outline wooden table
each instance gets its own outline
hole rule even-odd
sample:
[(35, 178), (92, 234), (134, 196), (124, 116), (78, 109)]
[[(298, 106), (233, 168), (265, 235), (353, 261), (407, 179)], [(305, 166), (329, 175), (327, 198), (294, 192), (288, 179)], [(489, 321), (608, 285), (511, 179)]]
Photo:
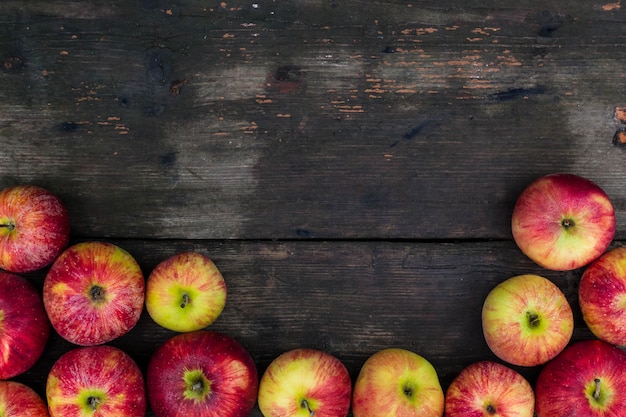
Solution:
[[(500, 281), (520, 273), (536, 273), (552, 279), (565, 293), (575, 309), (575, 340), (590, 338), (576, 303), (580, 270), (552, 273), (535, 265), (520, 252), (511, 238), (510, 217), (517, 196), (534, 178), (561, 170), (585, 176), (602, 186), (615, 204), (617, 218), (616, 247), (626, 236), (626, 170), (621, 107), (626, 106), (626, 12), (619, 1), (557, 0), (542, 5), (529, 1), (255, 0), (246, 1), (152, 0), (118, 1), (4, 0), (0, 3), (0, 186), (27, 183), (42, 185), (63, 198), (70, 212), (73, 242), (104, 239), (122, 246), (138, 260), (146, 276), (158, 262), (180, 251), (196, 250), (212, 258), (225, 276), (229, 292), (226, 308), (212, 328), (234, 336), (250, 351), (261, 373), (275, 356), (294, 347), (316, 347), (338, 356), (355, 378), (364, 360), (378, 349), (394, 346), (410, 349), (432, 361), (445, 388), (462, 367), (481, 359), (494, 359), (482, 336), (480, 313), (484, 296)], [(123, 348), (144, 368), (156, 346), (172, 336), (144, 315), (135, 330), (110, 344)], [(46, 374), (56, 358), (73, 346), (53, 334), (43, 358), (18, 379), (44, 394)], [(531, 382), (537, 377), (537, 368), (520, 368)], [(27, 276), (41, 287), (45, 270)]]

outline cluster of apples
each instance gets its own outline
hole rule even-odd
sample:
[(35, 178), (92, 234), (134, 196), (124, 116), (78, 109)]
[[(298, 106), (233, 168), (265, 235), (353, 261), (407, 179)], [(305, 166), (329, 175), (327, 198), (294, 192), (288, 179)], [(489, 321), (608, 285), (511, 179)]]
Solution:
[[(157, 416), (192, 415), (207, 415), (247, 416), (256, 402), (258, 379), (256, 367), (249, 353), (234, 339), (227, 335), (205, 329), (220, 315), (225, 305), (227, 292), (225, 281), (215, 264), (204, 255), (194, 252), (179, 253), (159, 263), (146, 279), (134, 257), (118, 245), (96, 241), (78, 243), (68, 247), (70, 231), (68, 212), (59, 198), (47, 190), (37, 186), (21, 185), (0, 190), (0, 348), (0, 415), (4, 417), (68, 417), (90, 415), (113, 415), (121, 417), (144, 417), (148, 403)], [(139, 320), (144, 304), (150, 316), (157, 324), (178, 333), (157, 348), (150, 360), (145, 377), (134, 360), (122, 350), (107, 344), (129, 332)], [(52, 329), (76, 346), (59, 357), (50, 369), (46, 382), (46, 402), (32, 388), (9, 379), (29, 370), (43, 353)], [(41, 293), (22, 275), (48, 266)]]

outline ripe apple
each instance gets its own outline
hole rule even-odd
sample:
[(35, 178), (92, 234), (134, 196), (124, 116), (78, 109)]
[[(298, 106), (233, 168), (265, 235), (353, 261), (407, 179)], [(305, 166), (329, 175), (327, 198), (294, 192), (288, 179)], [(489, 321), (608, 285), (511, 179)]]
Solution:
[(337, 358), (331, 354), (314, 349), (304, 348), (297, 348), (281, 354), (272, 361), (265, 371), (259, 383), (258, 405), (264, 417), (345, 417), (349, 412), (352, 388), (350, 376), (344, 364)]
[(123, 335), (132, 329), (139, 320), (143, 308), (145, 283), (141, 269), (135, 260), (127, 251), (113, 244), (102, 242), (83, 242), (69, 247), (55, 261), (45, 277), (43, 289), (43, 302), (52, 325), (59, 335), (72, 343), (83, 346), (91, 346), (105, 343)]
[(0, 191), (0, 268), (10, 272), (21, 273), (31, 272), (42, 268), (50, 264), (68, 244), (70, 231), (69, 218), (66, 208), (59, 198), (44, 188), (31, 185), (19, 185), (6, 188)]
[(583, 273), (580, 280), (578, 292), (579, 302), (585, 323), (596, 337), (609, 343), (622, 346), (626, 345), (626, 248), (620, 247), (606, 253), (589, 265)]
[(427, 359), (411, 351), (399, 348), (387, 348), (375, 353), (366, 360), (361, 369), (355, 382), (352, 403), (352, 409), (354, 417), (441, 417), (444, 410), (444, 394), (440, 384), (436, 370)]
[(213, 323), (221, 313), (225, 305), (227, 291), (225, 282), (220, 272), (212, 260), (197, 252), (183, 252), (175, 255), (159, 263), (148, 277), (146, 284), (146, 308), (151, 318), (158, 324), (167, 329), (180, 332), (185, 332), (203, 329)]
[(258, 376), (256, 367), (251, 356), (241, 344), (228, 335), (208, 330), (200, 330), (177, 334), (158, 347), (149, 362), (146, 377), (148, 401), (156, 417), (192, 416), (215, 417), (248, 417), (255, 404), (258, 386)]
[(606, 193), (597, 185), (588, 179), (568, 173), (558, 173), (541, 177), (532, 182), (519, 196), (512, 214), (512, 233), (515, 241), (523, 253), (542, 267), (553, 270), (572, 270), (586, 265), (604, 253), (613, 239), (615, 231), (615, 216), (614, 209)]
[(42, 398), (32, 389), (28, 386), (18, 382), (12, 381), (0, 381), (0, 416), (5, 417), (49, 417), (48, 409)]
[(39, 358), (43, 352), (50, 333), (50, 324), (45, 312), (41, 297), (33, 285), (23, 277), (7, 272), (0, 272), (0, 380), (8, 379), (21, 374), (32, 367)]
[(115, 416), (120, 417), (144, 417), (146, 410), (146, 398), (143, 375), (137, 364), (128, 354), (116, 347), (105, 345), (75, 348), (63, 354), (53, 365), (48, 375), (46, 386), (46, 396), (51, 417)]
[(484, 360), (472, 364), (463, 369), (450, 384), (445, 395), (445, 415), (450, 417), (473, 416), (522, 417), (534, 417), (535, 398), (532, 386), (520, 373), (502, 364), (488, 360)]
[(580, 416), (593, 417), (626, 416), (626, 353), (615, 346), (600, 340), (585, 340), (570, 345), (559, 355), (543, 367), (538, 376), (535, 388), (537, 417), (567, 417)]
[(496, 356), (510, 364), (529, 367), (542, 364), (553, 358), (565, 348), (572, 336), (574, 325), (573, 312), (565, 296), (557, 286), (548, 279), (538, 275), (526, 274), (510, 278), (502, 282), (492, 289), (485, 299), (482, 310), (482, 326), (485, 339), (489, 347)]

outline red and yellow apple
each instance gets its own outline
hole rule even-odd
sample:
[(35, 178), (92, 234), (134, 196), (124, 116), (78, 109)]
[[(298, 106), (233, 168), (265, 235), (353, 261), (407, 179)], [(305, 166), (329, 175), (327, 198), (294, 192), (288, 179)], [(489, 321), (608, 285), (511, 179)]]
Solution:
[(441, 417), (444, 410), (444, 394), (436, 371), (432, 364), (422, 356), (408, 350), (399, 348), (387, 348), (375, 353), (366, 360), (361, 369), (355, 382), (352, 403), (353, 417)]
[(102, 345), (75, 348), (65, 353), (53, 364), (46, 381), (46, 395), (50, 417), (112, 416), (121, 417), (144, 417), (147, 407), (144, 379), (140, 369), (134, 360), (125, 352), (112, 346)]
[(188, 332), (202, 329), (213, 323), (222, 312), (226, 302), (227, 291), (225, 282), (220, 272), (212, 260), (197, 252), (183, 252), (175, 255), (163, 261), (156, 266), (149, 276), (146, 283), (146, 308), (151, 318), (158, 324), (167, 329), (180, 332)]
[(534, 417), (535, 398), (533, 389), (529, 382), (518, 372), (502, 364), (488, 360), (484, 360), (472, 364), (463, 369), (450, 384), (445, 394), (445, 415), (449, 417)]
[(133, 328), (139, 320), (143, 307), (145, 292), (145, 282), (141, 269), (133, 257), (125, 250), (111, 243), (99, 242), (83, 242), (69, 247), (55, 261), (45, 277), (43, 289), (43, 302), (52, 325), (59, 335), (72, 343), (83, 346), (91, 346), (106, 343), (125, 334)]
[(523, 253), (542, 267), (553, 270), (572, 270), (586, 265), (604, 253), (613, 239), (615, 231), (615, 215), (613, 206), (607, 194), (597, 185), (588, 179), (570, 173), (558, 173), (541, 177), (532, 182), (519, 196), (512, 213), (512, 233), (515, 241)]
[(8, 379), (21, 374), (31, 368), (41, 356), (47, 343), (50, 332), (50, 324), (46, 315), (40, 294), (28, 280), (16, 274), (5, 272), (0, 272), (0, 380)]
[(583, 273), (580, 281), (578, 291), (579, 303), (585, 323), (596, 337), (609, 343), (622, 346), (626, 345), (626, 248), (620, 247), (606, 253), (589, 265)]
[(10, 272), (21, 273), (30, 272), (41, 269), (51, 263), (68, 244), (70, 229), (68, 212), (60, 199), (48, 190), (37, 186), (29, 185), (19, 185), (6, 188), (0, 191), (0, 268)]
[(0, 381), (0, 416), (5, 417), (49, 417), (48, 408), (44, 401), (33, 389), (26, 385), (15, 381)]
[(561, 352), (569, 342), (573, 333), (574, 321), (572, 309), (562, 291), (548, 279), (539, 275), (525, 274), (506, 279), (491, 290), (484, 301), (482, 311), (482, 326), (485, 339), (492, 352), (500, 359), (514, 365), (530, 367), (543, 364)]
[(344, 364), (337, 358), (330, 354), (319, 350), (307, 348), (298, 348), (283, 353), (274, 359), (264, 372), (259, 384), (258, 405), (264, 417), (345, 417), (348, 413), (350, 406), (352, 388), (350, 376)]
[(257, 370), (252, 358), (246, 349), (232, 337), (222, 333), (205, 330), (177, 334), (158, 347), (150, 359), (147, 370), (146, 379), (149, 404), (156, 417), (185, 417), (192, 416), (215, 417), (248, 417), (255, 404), (258, 390), (258, 377)]
[(626, 357), (626, 353), (614, 345), (598, 340), (586, 340), (577, 342), (569, 346), (559, 355), (544, 366), (539, 373), (535, 387), (537, 417), (569, 417), (580, 416), (591, 417), (626, 416)]

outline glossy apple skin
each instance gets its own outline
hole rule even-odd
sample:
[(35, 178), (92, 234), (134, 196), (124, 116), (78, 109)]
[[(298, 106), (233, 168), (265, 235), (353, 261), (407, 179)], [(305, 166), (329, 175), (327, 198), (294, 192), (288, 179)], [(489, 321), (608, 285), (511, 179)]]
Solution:
[(408, 350), (397, 348), (388, 348), (375, 353), (366, 360), (361, 369), (355, 383), (352, 401), (352, 410), (354, 417), (441, 417), (444, 410), (444, 394), (440, 384), (436, 370), (428, 360), (421, 356)]
[(201, 254), (194, 252), (185, 252), (174, 255), (158, 264), (148, 277), (146, 285), (146, 308), (151, 318), (159, 325), (170, 330), (180, 332), (188, 332), (202, 329), (213, 323), (222, 312), (226, 302), (227, 290), (225, 282), (219, 270), (212, 260)]
[[(615, 231), (615, 215), (613, 206), (606, 193), (596, 184), (585, 178), (570, 173), (559, 173), (545, 176), (533, 181), (519, 196), (512, 214), (512, 232), (515, 241), (523, 253), (542, 267), (553, 270), (572, 270), (586, 265), (604, 253), (612, 241)], [(567, 228), (562, 225), (565, 218), (573, 222), (576, 226)]]
[[(547, 279), (538, 275), (526, 274), (510, 278), (502, 282), (490, 291), (483, 304), (482, 315), (482, 326), (485, 339), (489, 347), (496, 356), (509, 364), (528, 367), (543, 364), (554, 357), (564, 349), (572, 337), (574, 326), (573, 312), (565, 296), (557, 286)], [(536, 328), (528, 325), (529, 318), (535, 315), (538, 320)]]
[[(92, 415), (124, 417), (144, 417), (147, 406), (144, 380), (141, 371), (135, 361), (126, 353), (118, 348), (106, 345), (74, 348), (62, 355), (54, 364), (49, 372), (46, 384), (46, 395), (50, 417), (82, 417)], [(88, 400), (91, 397), (98, 397), (99, 401), (94, 414)]]
[[(553, 360), (547, 363), (540, 372), (535, 387), (537, 417), (565, 417), (580, 416), (591, 417), (626, 416), (626, 353), (613, 345), (599, 340), (587, 340), (572, 344)], [(593, 399), (596, 378), (599, 378), (600, 394), (598, 403)]]
[(0, 256), (0, 268), (10, 272), (21, 273), (30, 272), (41, 269), (51, 263), (67, 245), (69, 240), (70, 228), (68, 212), (60, 199), (48, 190), (37, 186), (29, 185), (21, 185), (3, 189), (0, 193), (0, 226)]
[(31, 388), (21, 383), (12, 381), (0, 381), (0, 416), (5, 417), (49, 417), (48, 409), (42, 398)]
[(308, 417), (312, 414), (316, 417), (345, 417), (349, 411), (352, 391), (352, 386), (350, 376), (346, 368), (340, 360), (331, 354), (314, 349), (304, 348), (298, 348), (286, 352), (280, 355), (272, 361), (262, 376), (259, 386), (258, 405), (264, 417)]
[[(157, 348), (148, 365), (146, 377), (149, 404), (156, 417), (248, 417), (254, 407), (258, 390), (258, 376), (256, 367), (251, 356), (241, 344), (226, 334), (205, 330), (199, 330), (194, 332), (181, 333), (171, 338)], [(201, 385), (209, 388), (195, 398), (187, 390), (186, 375), (194, 379), (193, 373), (201, 373), (206, 380)], [(188, 379), (189, 385), (193, 385), (193, 379)]]
[(487, 360), (474, 363), (463, 369), (451, 383), (446, 391), (445, 400), (445, 415), (452, 417), (533, 417), (535, 404), (535, 398), (532, 386), (523, 376), (516, 371), (502, 364)]
[(620, 247), (606, 253), (589, 265), (584, 272), (580, 280), (578, 292), (579, 303), (585, 323), (596, 337), (613, 344), (622, 346), (626, 345), (626, 248)]
[(40, 295), (32, 284), (24, 278), (15, 274), (0, 271), (0, 380), (8, 379), (21, 374), (32, 367), (40, 357), (44, 350), (50, 334), (50, 324), (46, 315)]
[[(61, 337), (77, 345), (90, 346), (106, 343), (125, 334), (133, 328), (139, 320), (143, 307), (145, 292), (145, 282), (141, 269), (135, 260), (127, 251), (113, 244), (102, 242), (83, 242), (66, 249), (53, 264), (44, 280), (43, 295), (44, 305), (52, 325)], [(93, 291), (98, 288), (103, 289), (94, 300)]]

